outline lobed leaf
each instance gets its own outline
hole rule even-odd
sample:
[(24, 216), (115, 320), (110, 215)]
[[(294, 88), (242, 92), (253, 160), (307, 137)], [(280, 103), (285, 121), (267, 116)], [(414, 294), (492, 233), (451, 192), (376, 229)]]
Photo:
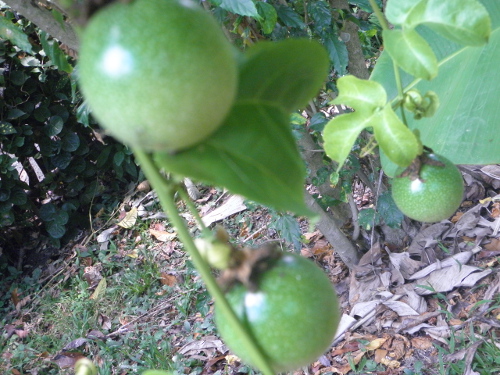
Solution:
[(330, 103), (333, 104), (345, 104), (359, 111), (369, 112), (385, 105), (387, 101), (387, 95), (382, 85), (374, 81), (363, 80), (351, 75), (338, 78), (337, 85), (339, 92), (339, 96)]
[(363, 129), (371, 125), (371, 118), (372, 117), (360, 112), (355, 112), (338, 116), (331, 120), (325, 127), (323, 134), (325, 152), (331, 159), (337, 161), (339, 165), (338, 170), (342, 167), (350, 152), (358, 136)]

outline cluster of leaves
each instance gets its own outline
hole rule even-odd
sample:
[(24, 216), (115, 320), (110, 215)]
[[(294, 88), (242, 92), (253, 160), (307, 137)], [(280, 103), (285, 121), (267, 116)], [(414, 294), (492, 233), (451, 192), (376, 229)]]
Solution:
[[(339, 116), (328, 123), (324, 130), (325, 152), (342, 166), (361, 131), (367, 128), (371, 130), (384, 156), (396, 165), (407, 167), (417, 155), (421, 154), (423, 149), (419, 137), (407, 127), (404, 112), (401, 120), (393, 110), (404, 104), (407, 110), (412, 111), (415, 119), (432, 116), (436, 111), (438, 103), (438, 95), (430, 90), (423, 96), (417, 90), (405, 91), (412, 88), (418, 80), (431, 80), (438, 74), (438, 60), (434, 51), (421, 35), (423, 26), (428, 27), (439, 37), (467, 47), (481, 46), (486, 43), (491, 32), (491, 20), (486, 8), (478, 0), (465, 0), (443, 4), (433, 0), (409, 1), (392, 1), (387, 2), (386, 13), (387, 19), (397, 27), (391, 30), (386, 24), (383, 31), (384, 47), (396, 67), (395, 75), (399, 77), (399, 68), (413, 76), (414, 81), (409, 83), (406, 88), (401, 87), (400, 79), (396, 77), (396, 85), (400, 86), (396, 98), (390, 98), (383, 84), (375, 80), (367, 81), (348, 76), (340, 78), (338, 82), (340, 94), (333, 104), (346, 104), (355, 109), (354, 113)], [(383, 65), (386, 60), (381, 59), (377, 65)]]
[(80, 214), (88, 218), (88, 207), (93, 201), (95, 210), (100, 208), (101, 198), (122, 190), (127, 184), (126, 179), (138, 178), (138, 170), (129, 151), (124, 146), (106, 138), (106, 144), (97, 141), (94, 130), (90, 127), (88, 113), (77, 94), (72, 65), (57, 43), (26, 20), (5, 9), (5, 16), (0, 18), (2, 25), (1, 31), (5, 39), (0, 45), (1, 92), (0, 103), (0, 167), (1, 171), (0, 190), (0, 227), (16, 229), (43, 224), (50, 237), (57, 243), (77, 219)]
[[(264, 38), (270, 40), (277, 41), (293, 37), (304, 37), (318, 40), (326, 48), (332, 66), (339, 76), (347, 74), (348, 55), (347, 50), (342, 34), (342, 23), (346, 18), (359, 25), (367, 52), (371, 47), (371, 38), (377, 34), (378, 28), (371, 22), (355, 17), (351, 12), (341, 9), (333, 9), (329, 3), (323, 0), (317, 1), (280, 1), (276, 0), (264, 1), (240, 0), (210, 0), (215, 7), (214, 12), (221, 22), (227, 23), (232, 22), (231, 29), (242, 37), (242, 44), (252, 44), (254, 38)], [(371, 12), (368, 1), (358, 0), (352, 0), (348, 2), (358, 9)]]

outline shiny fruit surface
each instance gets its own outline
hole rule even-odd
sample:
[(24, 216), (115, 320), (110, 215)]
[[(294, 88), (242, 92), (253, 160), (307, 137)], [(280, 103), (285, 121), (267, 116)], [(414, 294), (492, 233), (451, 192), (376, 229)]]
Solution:
[(449, 218), (458, 208), (462, 202), (464, 189), (462, 175), (456, 166), (449, 160), (439, 155), (433, 154), (426, 155), (430, 160), (438, 161), (445, 166), (429, 164), (424, 162), (420, 170), (419, 177), (413, 180), (409, 177), (397, 177), (392, 180), (392, 195), (395, 202), (398, 207), (404, 214), (412, 219), (424, 222), (436, 222)]
[(233, 48), (212, 16), (191, 0), (134, 0), (130, 2), (117, 1), (103, 8), (93, 15), (82, 33), (78, 67), (81, 89), (99, 123), (113, 136), (125, 144), (147, 151), (175, 151), (189, 147), (206, 138), (220, 126), (232, 105), (237, 90), (237, 68)]
[[(259, 276), (257, 290), (250, 291), (240, 284), (233, 287), (227, 294), (228, 301), (257, 344), (268, 359), (271, 366), (278, 373), (294, 370), (310, 364), (325, 352), (332, 343), (339, 321), (339, 309), (336, 294), (330, 281), (324, 272), (311, 261), (296, 254), (286, 253)], [(252, 364), (242, 346), (240, 338), (233, 331), (216, 303), (215, 319), (218, 330), (226, 345), (246, 363)]]

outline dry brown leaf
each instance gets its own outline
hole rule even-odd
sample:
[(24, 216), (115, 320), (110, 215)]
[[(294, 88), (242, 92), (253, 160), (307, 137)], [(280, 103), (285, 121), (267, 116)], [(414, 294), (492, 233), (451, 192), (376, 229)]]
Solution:
[(433, 340), (429, 337), (415, 337), (410, 340), (412, 347), (416, 349), (425, 350), (429, 349), (433, 347)]
[(376, 349), (375, 352), (375, 362), (380, 363), (381, 363), (381, 361), (385, 359), (388, 352), (387, 350), (381, 349)]
[(52, 362), (56, 363), (61, 369), (73, 367), (78, 360), (86, 357), (82, 354), (84, 353), (76, 352), (78, 353), (70, 352), (61, 352), (61, 353), (55, 356), (52, 360)]
[(161, 276), (160, 281), (162, 285), (166, 285), (171, 287), (175, 285), (177, 283), (177, 279), (176, 276), (169, 274), (165, 273), (161, 273)]
[(63, 351), (73, 350), (78, 348), (84, 345), (88, 342), (88, 339), (80, 337), (72, 341), (63, 347)]
[(106, 330), (112, 329), (111, 328), (111, 319), (108, 317), (102, 314), (99, 314), (98, 318), (98, 322), (103, 329)]
[(149, 231), (151, 235), (157, 239), (158, 241), (165, 242), (171, 241), (177, 237), (177, 235), (174, 231), (174, 233), (152, 229), (149, 230)]
[(483, 248), (489, 251), (492, 251), (497, 252), (495, 251), (500, 251), (500, 238), (495, 238), (491, 239), (490, 243), (484, 245)]
[(14, 306), (17, 306), (20, 300), (19, 297), (17, 290), (17, 288), (15, 288), (11, 293), (11, 299)]
[(377, 338), (377, 339), (370, 341), (368, 345), (365, 348), (368, 350), (374, 350), (378, 349), (386, 342), (388, 338)]

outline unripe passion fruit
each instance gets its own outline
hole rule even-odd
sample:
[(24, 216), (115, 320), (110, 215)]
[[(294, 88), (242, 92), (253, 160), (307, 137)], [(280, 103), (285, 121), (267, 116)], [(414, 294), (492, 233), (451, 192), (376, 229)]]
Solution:
[[(277, 373), (293, 370), (309, 364), (315, 360), (328, 349), (332, 342), (339, 322), (339, 309), (336, 294), (330, 281), (323, 271), (311, 261), (296, 254), (287, 253), (274, 262), (271, 267), (262, 273), (257, 280), (257, 291), (250, 291), (240, 284), (233, 287), (227, 294), (227, 298), (234, 311), (269, 361), (270, 365)], [(220, 334), (227, 346), (246, 363), (252, 364), (241, 343), (241, 339), (231, 328), (216, 302), (215, 321)]]
[(115, 137), (126, 144), (148, 151), (174, 151), (188, 147), (204, 139), (220, 126), (232, 105), (237, 90), (237, 70), (234, 53), (216, 21), (205, 11), (191, 0), (134, 0), (130, 3), (115, 2), (99, 11), (93, 16), (82, 34), (79, 61), (79, 72), (81, 89), (99, 123)]
[[(427, 154), (427, 158), (444, 164), (444, 166), (440, 165), (435, 165), (424, 162), (420, 170), (419, 177), (413, 180), (409, 177), (397, 177), (392, 180), (392, 195), (395, 202), (399, 209), (407, 216), (415, 220), (426, 222), (436, 222), (449, 218), (458, 208), (462, 202), (464, 190), (462, 176), (457, 167), (450, 161), (442, 156), (434, 154)], [(403, 172), (400, 169), (398, 173)]]

